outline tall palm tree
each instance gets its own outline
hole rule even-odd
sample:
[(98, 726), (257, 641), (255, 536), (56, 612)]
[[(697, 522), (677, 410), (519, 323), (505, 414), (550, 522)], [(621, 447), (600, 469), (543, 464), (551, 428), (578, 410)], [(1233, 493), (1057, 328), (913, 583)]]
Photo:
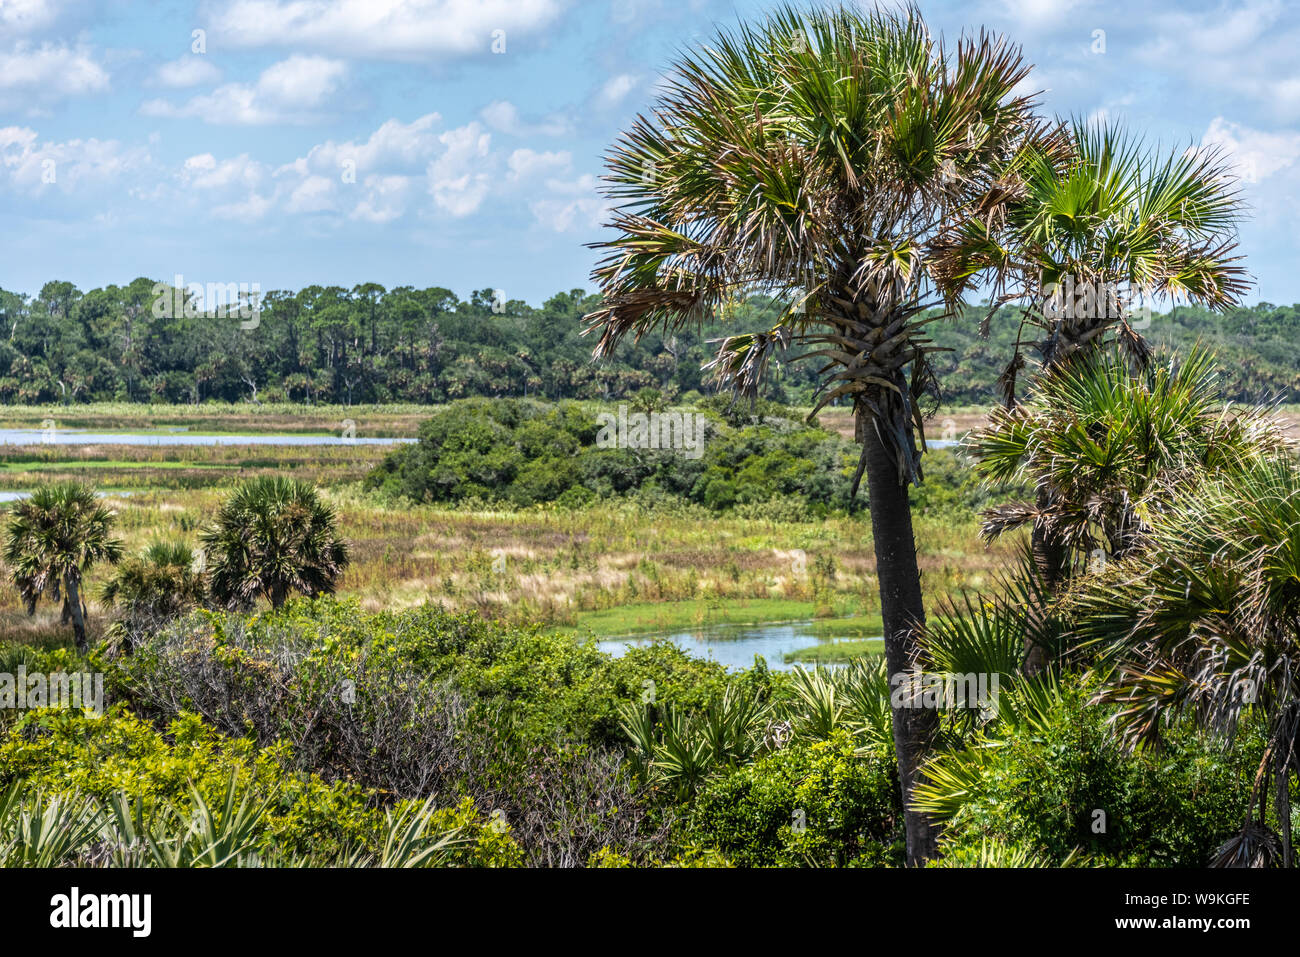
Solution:
[(102, 598), (106, 604), (122, 610), (121, 624), (129, 639), (142, 630), (152, 628), (201, 605), (206, 598), (207, 588), (202, 571), (197, 568), (193, 550), (186, 543), (159, 541), (151, 544), (142, 555), (125, 559), (119, 563), (112, 578), (103, 587)]
[[(1139, 368), (1148, 360), (1148, 348), (1132, 318), (1136, 298), (1147, 313), (1155, 299), (1225, 308), (1236, 303), (1249, 284), (1232, 240), (1243, 208), (1233, 175), (1221, 152), (1211, 149), (1190, 149), (1162, 155), (1146, 152), (1141, 142), (1122, 130), (1074, 121), (1068, 154), (1031, 152), (1016, 159), (1016, 198), (1005, 207), (1005, 215), (963, 222), (936, 245), (936, 276), (949, 299), (967, 293), (984, 279), (992, 293), (985, 328), (998, 308), (1010, 302), (1021, 306), (1022, 334), (1027, 324), (1041, 334), (1037, 346), (1044, 376), (1094, 352), (1112, 335)], [(1033, 525), (1032, 544), (1036, 570), (1048, 595), (1055, 592), (1065, 574), (1068, 549), (1045, 518)], [(1001, 379), (1006, 405), (1014, 405), (1017, 377), (1026, 361), (1018, 345)], [(1090, 289), (1103, 292), (1080, 308), (1062, 309), (1060, 291)], [(1046, 515), (1054, 506), (1055, 489), (1048, 483), (1039, 487), (1037, 505)]]
[(320, 499), (314, 486), (291, 479), (269, 477), (252, 480), (239, 487), (222, 505), (212, 525), (200, 534), (212, 598), (231, 608), (248, 608), (260, 597), (266, 597), (275, 609), (282, 606), (293, 591), (309, 596), (332, 593), (349, 562), (348, 545), (338, 537), (334, 510)]
[[(1272, 732), (1252, 790), (1251, 808), (1258, 802), (1259, 818), (1246, 821), (1240, 835), (1223, 848), (1221, 864), (1246, 863), (1270, 857), (1270, 847), (1280, 842), (1284, 865), (1292, 865), (1290, 776), (1300, 771), (1300, 475), (1293, 460), (1248, 461), (1243, 468), (1185, 490), (1173, 506), (1152, 516), (1148, 547), (1078, 582), (1067, 599), (1077, 636), (1101, 653), (1099, 667), (1110, 679), (1103, 699), (1119, 704), (1118, 727), (1133, 744), (1157, 739), (1166, 716), (1189, 712), (1212, 729), (1229, 735), (1248, 709), (1261, 709)], [(1282, 840), (1277, 842), (1265, 825), (1270, 789)]]
[(29, 498), (15, 504), (8, 522), (4, 553), (12, 581), (18, 588), (28, 614), (32, 615), (42, 594), (56, 601), (63, 600), (65, 619), (71, 619), (77, 649), (83, 653), (88, 650), (81, 586), (85, 576), (95, 564), (105, 561), (115, 565), (122, 553), (122, 543), (110, 536), (114, 514), (98, 501), (92, 489), (79, 483), (62, 483), (38, 488)]
[[(615, 238), (596, 245), (606, 253), (593, 275), (603, 294), (602, 306), (587, 318), (600, 335), (596, 356), (609, 355), (625, 336), (686, 328), (752, 292), (777, 293), (791, 302), (774, 326), (726, 338), (712, 364), (721, 382), (740, 395), (755, 397), (772, 355), (794, 348), (824, 360), (822, 405), (842, 398), (852, 403), (862, 451), (852, 489), (867, 477), (889, 673), (896, 676), (913, 665), (924, 614), (907, 487), (921, 476), (921, 404), (934, 388), (923, 313), (935, 303), (929, 244), (974, 220), (1000, 216), (1019, 157), (1031, 143), (1048, 156), (1060, 146), (1033, 117), (1031, 99), (1012, 92), (1030, 71), (1016, 48), (985, 34), (945, 47), (935, 42), (917, 11), (864, 13), (844, 8), (802, 14), (785, 6), (757, 25), (721, 32), (708, 46), (681, 55), (651, 116), (640, 116), (607, 157)], [(931, 710), (902, 706), (894, 709), (893, 726), (905, 804), (937, 721)], [(935, 852), (935, 830), (924, 814), (907, 810), (908, 861), (916, 865)]]

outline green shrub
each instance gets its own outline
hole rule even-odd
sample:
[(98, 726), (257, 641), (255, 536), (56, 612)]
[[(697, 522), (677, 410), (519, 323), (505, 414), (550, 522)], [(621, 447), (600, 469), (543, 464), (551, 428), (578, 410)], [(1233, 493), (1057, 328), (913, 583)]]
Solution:
[(879, 756), (860, 757), (848, 732), (838, 731), (825, 741), (790, 744), (738, 769), (709, 781), (700, 791), (688, 817), (685, 842), (718, 851), (737, 866), (835, 866), (897, 863), (901, 821), (899, 793), (893, 763)]

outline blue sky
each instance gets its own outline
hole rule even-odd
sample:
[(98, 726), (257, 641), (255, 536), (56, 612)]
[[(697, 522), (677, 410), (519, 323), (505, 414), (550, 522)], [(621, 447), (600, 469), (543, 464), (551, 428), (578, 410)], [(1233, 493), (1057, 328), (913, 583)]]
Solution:
[[(202, 282), (257, 282), (263, 290), (321, 284), (443, 285), (462, 295), (487, 286), (536, 304), (556, 291), (590, 286), (591, 252), (582, 245), (600, 236), (603, 206), (596, 191), (602, 154), (621, 128), (652, 102), (654, 87), (676, 49), (770, 6), (754, 0), (0, 0), (0, 186), (6, 216), (0, 288), (33, 293), (53, 277), (87, 288), (144, 276)], [(1236, 157), (1252, 213), (1241, 233), (1242, 250), (1258, 283), (1249, 301), (1300, 302), (1300, 56), (1300, 8), (1294, 3), (1085, 2), (1081, 0), (978, 0), (919, 4), (928, 21), (947, 37), (985, 25), (1022, 45), (1047, 112), (1122, 120), (1166, 148), (1213, 142)]]

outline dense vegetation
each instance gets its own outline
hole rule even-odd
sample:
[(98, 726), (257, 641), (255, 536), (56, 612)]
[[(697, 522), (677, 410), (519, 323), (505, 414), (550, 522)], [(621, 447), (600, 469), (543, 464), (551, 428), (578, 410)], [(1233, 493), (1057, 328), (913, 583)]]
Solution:
[[(695, 328), (664, 336), (654, 332), (619, 347), (611, 358), (592, 364), (592, 339), (583, 337), (581, 317), (597, 308), (600, 298), (576, 290), (555, 295), (538, 308), (516, 300), (501, 302), (486, 288), (462, 300), (445, 288), (386, 290), (377, 284), (267, 292), (257, 328), (243, 330), (240, 318), (154, 318), (151, 280), (140, 278), (128, 284), (83, 292), (68, 282), (49, 282), (33, 297), (0, 290), (0, 322), (10, 333), (0, 345), (0, 402), (33, 404), (114, 401), (193, 403), (208, 400), (354, 404), (380, 402), (439, 403), (465, 397), (536, 396), (551, 399), (630, 399), (645, 388), (658, 389), (669, 401), (713, 391), (710, 374), (702, 369), (717, 349), (707, 341), (769, 323), (779, 305), (761, 296)], [(1226, 394), (1237, 402), (1300, 401), (1300, 307), (1263, 304), (1215, 313), (1193, 306), (1154, 316), (1145, 334), (1152, 342), (1184, 354), (1199, 339), (1223, 359)], [(974, 307), (968, 320), (939, 322), (930, 327), (939, 351), (932, 359), (945, 402), (987, 405), (996, 400), (996, 381), (1012, 357), (1020, 326), (1016, 310), (1001, 308), (984, 339), (977, 329), (985, 311)], [(807, 405), (815, 387), (816, 362), (789, 362), (797, 351), (777, 354), (775, 372), (763, 394), (783, 402)]]
[[(146, 282), (82, 298), (63, 283), (13, 307), (26, 332), (68, 322), (69, 337), (42, 341), (41, 381), (57, 352), (64, 397), (230, 397), (452, 400), (363, 480), (324, 490), (293, 477), (257, 475), (166, 527), (175, 536), (128, 555), (118, 514), (83, 482), (49, 482), (9, 511), (4, 556), (9, 582), (30, 616), (43, 599), (60, 609), (59, 633), (0, 645), (0, 865), (215, 866), (1294, 866), (1295, 803), (1300, 792), (1300, 467), (1294, 444), (1270, 409), (1230, 402), (1295, 389), (1293, 310), (1237, 309), (1246, 277), (1229, 241), (1241, 204), (1214, 155), (1158, 154), (1103, 124), (1043, 122), (1015, 91), (1029, 72), (1014, 49), (985, 37), (938, 46), (917, 12), (801, 11), (789, 7), (681, 58), (653, 115), (628, 132), (608, 157), (616, 233), (597, 269), (600, 370), (576, 363), (579, 293), (550, 302), (545, 324), (497, 297), (361, 287), (268, 296), (268, 320), (243, 328), (192, 316), (155, 327), (146, 316)], [(638, 600), (722, 607), (727, 596), (810, 597), (815, 617), (830, 617), (847, 587), (881, 631), (839, 668), (723, 668), (662, 641), (611, 657), (582, 633), (544, 628), (577, 607), (618, 616)], [(528, 580), (534, 597), (500, 620), (426, 600), (400, 609), (345, 593), (358, 547), (343, 536), (340, 504), (398, 532), (371, 561), (428, 598), (430, 569), (484, 612), (512, 602), (506, 582)], [(1102, 284), (1149, 282), (1228, 314), (1219, 326), (1194, 310), (1157, 320), (1145, 340), (1125, 312), (1048, 313), (1038, 293), (1071, 274)], [(927, 409), (962, 390), (987, 401), (1003, 366), (1018, 374), (1018, 400), (997, 408), (952, 452), (926, 455), (917, 435)], [(646, 413), (704, 416), (709, 440), (692, 449), (611, 442), (591, 397)], [(746, 406), (699, 398), (700, 317), (725, 314), (754, 324), (722, 343), (715, 369)], [(779, 404), (808, 402), (815, 387), (850, 401), (857, 449)], [(965, 301), (980, 277), (1009, 294), (987, 340)], [(1231, 364), (1246, 331), (1262, 362), (1226, 373), (1194, 337), (1219, 342)], [(104, 677), (104, 700), (53, 701), (75, 671)], [(948, 360), (926, 321), (944, 301), (959, 348)], [(800, 548), (778, 576), (761, 559), (793, 525)], [(111, 628), (93, 631), (84, 597), (99, 574)], [(800, 303), (736, 304), (752, 289), (803, 289)], [(977, 526), (1000, 567), (967, 576)], [(803, 346), (820, 348), (822, 368), (796, 374), (786, 361)], [(702, 535), (710, 548), (672, 554), (663, 541)], [(150, 367), (151, 347), (186, 349), (202, 348)], [(1011, 340), (1037, 345), (1041, 364), (1026, 368)], [(606, 566), (591, 561), (595, 522), (602, 527)], [(864, 477), (869, 515), (849, 507)], [(846, 543), (871, 537), (869, 561)]]

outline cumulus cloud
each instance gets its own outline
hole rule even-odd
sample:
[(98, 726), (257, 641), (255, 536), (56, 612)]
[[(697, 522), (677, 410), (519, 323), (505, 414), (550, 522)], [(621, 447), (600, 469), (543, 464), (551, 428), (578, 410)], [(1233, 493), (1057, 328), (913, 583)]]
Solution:
[(67, 4), (48, 0), (8, 0), (0, 5), (0, 38), (10, 38), (39, 32), (48, 29), (57, 21)]
[(174, 88), (182, 88), (214, 83), (221, 79), (221, 71), (203, 56), (190, 55), (162, 64), (155, 73), (155, 81), (161, 85)]
[(1242, 178), (1249, 183), (1266, 179), (1293, 165), (1300, 156), (1300, 133), (1273, 133), (1250, 128), (1227, 120), (1220, 116), (1213, 119), (1202, 138), (1202, 146), (1218, 148), (1228, 155)]
[(86, 48), (47, 43), (37, 47), (21, 42), (12, 50), (0, 52), (0, 110), (37, 110), (74, 96), (105, 91), (109, 86), (109, 75)]
[(267, 68), (254, 84), (230, 83), (218, 87), (210, 93), (199, 95), (180, 105), (161, 99), (149, 100), (141, 106), (141, 112), (149, 116), (172, 118), (198, 118), (209, 124), (240, 125), (299, 124), (317, 122), (333, 112), (330, 108), (347, 73), (347, 65), (341, 61), (317, 56), (294, 55)]
[(635, 75), (627, 73), (620, 73), (612, 77), (604, 83), (594, 97), (593, 102), (597, 109), (610, 109), (618, 107), (625, 100), (629, 93), (639, 85), (640, 79)]
[(9, 186), (21, 192), (38, 195), (54, 188), (68, 194), (82, 187), (97, 188), (127, 180), (151, 164), (150, 154), (145, 147), (126, 147), (116, 140), (74, 139), (62, 142), (42, 141), (34, 129), (12, 126), (0, 129), (0, 174)]
[(427, 167), (428, 188), (438, 208), (457, 218), (462, 218), (476, 212), (490, 191), (492, 179), (487, 167), (491, 136), (475, 121), (463, 127), (443, 133), (439, 139), (446, 149), (443, 154)]
[(228, 45), (242, 47), (288, 46), (339, 56), (411, 61), (435, 57), (459, 57), (491, 53), (494, 31), (504, 31), (507, 52), (512, 38), (523, 38), (555, 23), (567, 5), (569, 0), (331, 0), (232, 0), (207, 4), (212, 31)]

